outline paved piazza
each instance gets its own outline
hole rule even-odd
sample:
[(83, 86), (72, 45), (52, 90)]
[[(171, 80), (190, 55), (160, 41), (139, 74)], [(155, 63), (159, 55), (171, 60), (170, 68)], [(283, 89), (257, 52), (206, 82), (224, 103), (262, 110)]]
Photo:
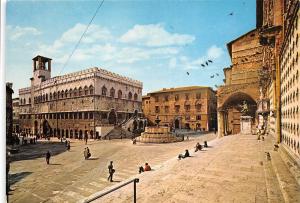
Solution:
[[(12, 162), (10, 173), (13, 191), (9, 197), (10, 202), (30, 203), (41, 202), (76, 202), (85, 198), (106, 188), (137, 174), (138, 174), (138, 166), (143, 165), (146, 161), (155, 169), (160, 167), (162, 163), (177, 156), (179, 153), (183, 153), (185, 149), (193, 148), (197, 141), (211, 140), (216, 137), (212, 133), (207, 135), (191, 138), (187, 141), (169, 144), (141, 144), (133, 145), (131, 140), (111, 140), (91, 141), (86, 145), (81, 141), (71, 141), (71, 152), (65, 151), (64, 145), (59, 143), (53, 144), (46, 144), (30, 145), (34, 150), (24, 150), (23, 154), (26, 158), (16, 157), (19, 161)], [(108, 171), (107, 167), (110, 160), (113, 160), (116, 171), (114, 178), (115, 182), (111, 183), (107, 181)], [(55, 155), (51, 157), (50, 161), (51, 165), (46, 165), (44, 155), (48, 149)], [(90, 148), (92, 156), (89, 160), (84, 160), (83, 151), (86, 146)]]

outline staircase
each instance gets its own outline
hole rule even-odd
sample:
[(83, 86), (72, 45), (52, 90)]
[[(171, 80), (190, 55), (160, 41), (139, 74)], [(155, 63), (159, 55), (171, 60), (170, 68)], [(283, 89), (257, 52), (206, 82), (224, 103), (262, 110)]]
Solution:
[(119, 126), (115, 126), (114, 129), (111, 130), (107, 135), (102, 138), (105, 139), (119, 139), (124, 138), (131, 139), (133, 135), (132, 133), (126, 130)]

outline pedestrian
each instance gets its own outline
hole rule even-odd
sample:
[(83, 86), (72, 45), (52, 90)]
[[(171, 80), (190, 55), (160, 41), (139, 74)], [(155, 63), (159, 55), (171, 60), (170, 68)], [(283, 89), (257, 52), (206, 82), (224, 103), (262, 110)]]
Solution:
[(215, 127), (214, 129), (214, 133), (215, 135), (217, 131)]
[(67, 150), (70, 151), (70, 141), (68, 141), (67, 146)]
[(115, 171), (115, 169), (113, 167), (113, 161), (110, 161), (110, 163), (108, 167), (109, 172), (108, 181), (113, 182), (113, 175)]
[(89, 148), (88, 147), (86, 148), (87, 152), (87, 160), (91, 155)]
[(49, 149), (46, 154), (46, 161), (49, 166), (49, 164), (51, 155)]

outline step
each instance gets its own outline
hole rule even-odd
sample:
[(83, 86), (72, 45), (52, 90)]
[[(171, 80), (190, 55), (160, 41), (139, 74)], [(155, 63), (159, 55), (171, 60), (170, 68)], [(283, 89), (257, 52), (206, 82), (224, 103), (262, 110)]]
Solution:
[(285, 202), (300, 202), (300, 187), (296, 180), (289, 170), (280, 156), (279, 152), (274, 151), (270, 152), (271, 156), (271, 161), (272, 167), (277, 177), (280, 187)]

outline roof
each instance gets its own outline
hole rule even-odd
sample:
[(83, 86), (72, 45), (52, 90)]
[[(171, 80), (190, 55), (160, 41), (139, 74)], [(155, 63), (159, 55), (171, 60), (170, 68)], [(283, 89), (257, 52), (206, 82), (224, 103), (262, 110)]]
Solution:
[(170, 92), (188, 91), (193, 90), (205, 89), (209, 89), (213, 91), (211, 87), (205, 86), (186, 86), (188, 87), (184, 87), (170, 88), (164, 88), (161, 90), (148, 93), (148, 95), (151, 94), (163, 93)]
[(51, 60), (53, 59), (49, 58), (39, 55), (38, 55), (31, 60), (35, 60), (39, 58), (40, 57), (44, 59)]
[(235, 42), (239, 40), (243, 37), (257, 30), (256, 28), (252, 30), (251, 30), (248, 32), (244, 34), (233, 40), (228, 43), (227, 44), (227, 49), (229, 53), (230, 57), (232, 57), (232, 53), (231, 55), (232, 51), (232, 44)]

